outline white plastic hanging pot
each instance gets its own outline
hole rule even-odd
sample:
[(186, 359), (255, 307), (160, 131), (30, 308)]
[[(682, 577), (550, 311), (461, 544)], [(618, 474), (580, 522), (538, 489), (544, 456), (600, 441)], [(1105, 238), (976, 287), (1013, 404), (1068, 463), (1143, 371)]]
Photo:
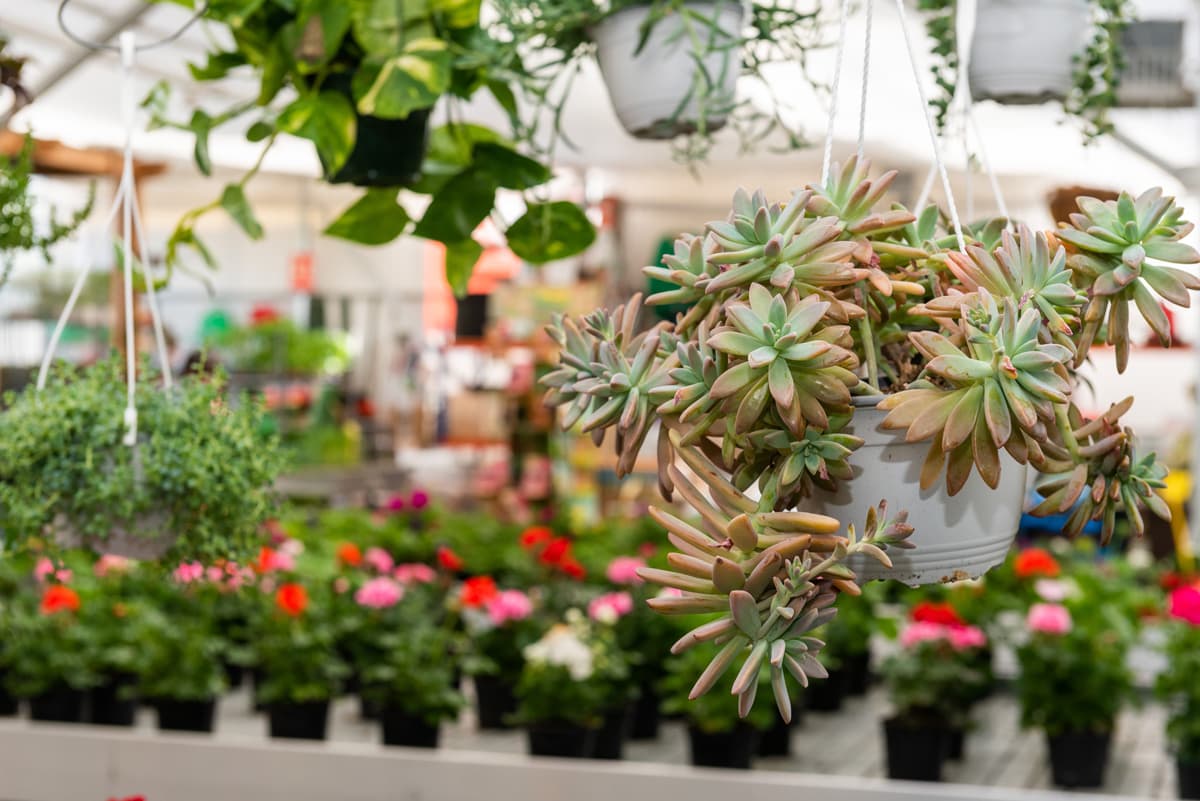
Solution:
[(1087, 0), (979, 0), (968, 70), (971, 95), (976, 100), (990, 99), (1005, 104), (1033, 104), (1066, 98), (1072, 88), (1075, 56), (1084, 49), (1090, 26), (1090, 12)]
[[(645, 139), (666, 139), (697, 131), (702, 101), (726, 110), (731, 103), (742, 66), (739, 42), (743, 16), (742, 5), (734, 0), (687, 3), (688, 17), (677, 12), (655, 22), (639, 51), (651, 6), (635, 6), (610, 15), (589, 32), (597, 47), (598, 61), (613, 107), (623, 127), (633, 136)], [(725, 116), (712, 108), (704, 116), (706, 133), (721, 129), (726, 121)], [(699, 53), (706, 77), (714, 85), (703, 100), (700, 96), (696, 57)]]
[(910, 541), (917, 547), (909, 550), (889, 549), (894, 568), (887, 569), (871, 558), (852, 557), (848, 563), (861, 580), (890, 579), (914, 586), (978, 577), (1004, 560), (1020, 524), (1028, 469), (1001, 451), (1002, 470), (998, 487), (993, 491), (974, 470), (961, 491), (951, 497), (941, 480), (928, 490), (921, 490), (918, 477), (930, 444), (926, 442), (907, 443), (903, 431), (884, 430), (880, 425), (887, 413), (876, 408), (874, 398), (855, 398), (855, 415), (847, 430), (866, 441), (849, 459), (857, 475), (850, 481), (842, 481), (837, 493), (818, 493), (806, 503), (806, 508), (845, 521), (859, 521), (868, 509), (886, 498), (891, 513), (907, 509), (909, 523), (915, 527)]

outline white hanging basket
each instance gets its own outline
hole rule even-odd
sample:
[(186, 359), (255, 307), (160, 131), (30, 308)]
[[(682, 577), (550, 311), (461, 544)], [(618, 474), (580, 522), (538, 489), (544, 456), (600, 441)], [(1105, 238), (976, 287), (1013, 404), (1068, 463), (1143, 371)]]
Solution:
[[(589, 32), (597, 47), (597, 58), (615, 111), (623, 127), (633, 136), (645, 139), (667, 139), (697, 131), (700, 106), (695, 79), (697, 71), (695, 47), (682, 15), (675, 14), (657, 22), (639, 52), (642, 28), (652, 10), (649, 6), (635, 6), (611, 15)], [(704, 71), (715, 84), (711, 97), (723, 107), (728, 107), (736, 92), (736, 83), (742, 67), (738, 41), (743, 19), (741, 3), (731, 0), (689, 3), (686, 7), (706, 21), (693, 21), (695, 35), (701, 40)], [(706, 132), (718, 131), (727, 122), (724, 116), (710, 112), (705, 117)]]
[(910, 550), (890, 549), (894, 567), (888, 570), (873, 559), (853, 557), (847, 562), (862, 580), (890, 579), (914, 586), (975, 578), (1003, 562), (1019, 526), (1025, 492), (1027, 468), (1001, 452), (1001, 479), (994, 491), (974, 471), (958, 494), (950, 496), (941, 480), (929, 490), (920, 490), (919, 475), (930, 443), (906, 443), (904, 433), (880, 428), (886, 413), (875, 408), (876, 398), (855, 398), (857, 409), (847, 430), (866, 441), (849, 459), (857, 474), (853, 480), (841, 482), (837, 493), (818, 493), (805, 504), (807, 509), (848, 521), (860, 519), (867, 509), (886, 498), (890, 511), (908, 510), (908, 519), (915, 529), (910, 541), (917, 547)]
[(1090, 13), (1087, 0), (979, 0), (968, 69), (969, 83), (972, 97), (977, 100), (991, 99), (1008, 105), (1033, 104), (1065, 99), (1072, 89), (1075, 56), (1084, 49), (1090, 25)]

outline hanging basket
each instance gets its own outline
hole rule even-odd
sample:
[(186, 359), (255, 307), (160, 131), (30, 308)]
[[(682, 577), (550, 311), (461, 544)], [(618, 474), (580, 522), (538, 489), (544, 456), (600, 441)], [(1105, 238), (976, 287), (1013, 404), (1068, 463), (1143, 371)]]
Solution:
[[(362, 187), (398, 187), (411, 185), (419, 178), (427, 147), (430, 109), (416, 110), (402, 119), (385, 119), (356, 113), (356, 132), (353, 150), (339, 169), (333, 172), (322, 159), (322, 167), (327, 182), (333, 184), (350, 184)], [(326, 80), (325, 87), (342, 93), (354, 104), (349, 77), (337, 75)]]
[(140, 516), (126, 525), (114, 525), (105, 536), (85, 536), (64, 516), (58, 515), (52, 525), (54, 541), (63, 548), (87, 548), (98, 554), (115, 556), (144, 561), (157, 561), (167, 554), (178, 540), (179, 535), (168, 528), (169, 522), (166, 513), (157, 512)]
[(847, 431), (866, 440), (850, 459), (856, 473), (854, 480), (842, 482), (836, 494), (816, 494), (807, 504), (808, 509), (844, 520), (856, 518), (865, 509), (886, 498), (891, 509), (907, 511), (915, 531), (910, 541), (917, 547), (911, 550), (891, 550), (894, 568), (888, 569), (871, 559), (852, 557), (848, 563), (861, 580), (889, 579), (916, 586), (978, 577), (1003, 561), (1018, 530), (1025, 492), (1027, 468), (1003, 453), (1000, 483), (994, 491), (974, 471), (958, 494), (950, 496), (942, 482), (927, 490), (920, 490), (919, 474), (930, 444), (926, 442), (907, 443), (903, 433), (881, 428), (886, 413), (876, 408), (877, 398), (855, 398), (856, 411)]
[[(597, 47), (597, 59), (616, 114), (625, 130), (636, 138), (656, 140), (668, 139), (698, 131), (702, 116), (705, 133), (722, 129), (727, 119), (719, 109), (730, 107), (742, 65), (739, 44), (743, 15), (741, 4), (732, 0), (686, 3), (684, 7), (702, 19), (689, 21), (677, 12), (655, 22), (642, 44), (643, 30), (653, 10), (650, 6), (633, 6), (610, 16), (592, 29), (591, 36)], [(706, 77), (715, 84), (705, 100), (697, 95), (698, 54)], [(699, 55), (693, 46), (692, 31), (705, 43)], [(701, 102), (711, 105), (701, 115)]]
[(1073, 86), (1074, 57), (1083, 50), (1090, 25), (1090, 13), (1087, 0), (979, 0), (968, 71), (971, 94), (975, 100), (993, 100), (1008, 105), (1033, 104), (1065, 99)]

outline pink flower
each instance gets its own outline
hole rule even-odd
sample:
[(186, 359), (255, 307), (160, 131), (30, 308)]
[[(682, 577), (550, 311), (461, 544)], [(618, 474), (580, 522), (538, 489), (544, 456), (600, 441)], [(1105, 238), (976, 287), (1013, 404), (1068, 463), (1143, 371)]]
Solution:
[(403, 598), (404, 590), (400, 584), (390, 577), (382, 576), (373, 579), (365, 583), (355, 594), (355, 601), (361, 606), (377, 609), (391, 608)]
[(967, 625), (968, 626), (954, 626), (948, 627), (948, 637), (952, 647), (959, 651), (982, 648), (987, 645), (987, 638), (985, 634), (979, 627)]
[(225, 572), (220, 566), (209, 566), (205, 571), (205, 576), (208, 581), (214, 584), (219, 584), (224, 580)]
[(900, 643), (903, 648), (912, 648), (924, 642), (938, 641), (948, 639), (948, 626), (938, 623), (917, 621), (911, 623), (905, 627), (900, 636)]
[(1032, 606), (1028, 613), (1026, 622), (1029, 629), (1035, 632), (1056, 635), (1062, 635), (1068, 633), (1072, 627), (1072, 618), (1066, 607), (1057, 604), (1037, 603)]
[(129, 570), (134, 564), (133, 560), (123, 557), (109, 554), (101, 555), (93, 567), (93, 572), (96, 577), (102, 578), (107, 576), (112, 573), (123, 573)]
[(404, 498), (399, 495), (393, 495), (388, 501), (386, 505), (387, 511), (395, 513), (403, 511), (405, 509), (406, 505)]
[(609, 564), (606, 571), (606, 575), (609, 581), (618, 585), (639, 585), (644, 583), (637, 571), (646, 565), (644, 560), (638, 557), (620, 556), (613, 559)]
[(1035, 591), (1039, 598), (1048, 603), (1060, 603), (1066, 599), (1070, 594), (1068, 585), (1063, 580), (1046, 578), (1036, 580), (1034, 584)]
[(588, 603), (588, 615), (592, 620), (610, 625), (614, 623), (621, 617), (632, 611), (633, 607), (632, 597), (626, 592), (606, 593), (593, 599)]
[(425, 492), (421, 490), (414, 490), (410, 499), (410, 504), (414, 510), (422, 510), (429, 504), (429, 495)]
[(343, 595), (350, 590), (350, 581), (344, 576), (339, 576), (334, 580), (333, 587), (336, 594)]
[(41, 556), (36, 563), (33, 572), (34, 577), (40, 582), (44, 583), (48, 578), (52, 578), (61, 583), (69, 583), (73, 577), (72, 571), (64, 567), (58, 567), (49, 557)]
[(485, 608), (490, 619), (494, 625), (499, 626), (511, 621), (525, 620), (533, 613), (533, 603), (526, 594), (518, 590), (503, 590), (486, 603)]
[(423, 583), (432, 583), (436, 577), (436, 572), (428, 565), (420, 563), (406, 563), (395, 566), (393, 577), (402, 584)]
[(1169, 600), (1169, 614), (1173, 617), (1187, 622), (1192, 625), (1200, 625), (1200, 590), (1193, 586), (1181, 586), (1170, 593)]
[(683, 591), (674, 587), (663, 587), (656, 595), (657, 598), (679, 598), (684, 597)]
[(394, 561), (392, 556), (386, 551), (378, 547), (371, 547), (366, 550), (363, 558), (365, 563), (374, 569), (377, 573), (384, 574), (391, 573), (394, 567)]
[(183, 584), (188, 584), (200, 581), (205, 578), (205, 568), (200, 562), (192, 562), (190, 563), (182, 563), (176, 567), (172, 575), (176, 582)]
[(300, 556), (304, 551), (304, 543), (297, 539), (288, 538), (278, 546), (277, 550), (294, 558)]

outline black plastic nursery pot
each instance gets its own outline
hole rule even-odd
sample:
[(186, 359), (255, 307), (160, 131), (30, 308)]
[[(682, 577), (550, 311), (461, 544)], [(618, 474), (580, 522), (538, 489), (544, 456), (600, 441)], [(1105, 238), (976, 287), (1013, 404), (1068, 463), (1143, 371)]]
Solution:
[(209, 733), (213, 732), (216, 707), (216, 699), (199, 700), (157, 699), (155, 703), (159, 729), (166, 731), (180, 731)]
[(629, 704), (618, 709), (612, 710), (605, 714), (602, 724), (596, 735), (591, 756), (596, 759), (619, 760), (623, 758), (623, 746), (631, 729), (633, 713), (633, 705)]
[(947, 729), (944, 743), (945, 751), (945, 759), (951, 761), (963, 761), (965, 752), (966, 731), (964, 726), (952, 726)]
[(746, 770), (750, 769), (759, 745), (762, 734), (759, 730), (740, 722), (733, 730), (721, 732), (706, 732), (689, 722), (688, 729), (691, 763), (696, 766), (726, 768)]
[(224, 669), (228, 685), (231, 690), (240, 688), (245, 681), (246, 669), (241, 665), (230, 662), (224, 662)]
[(633, 716), (628, 739), (636, 741), (654, 740), (658, 738), (661, 719), (661, 699), (657, 693), (650, 689), (644, 689), (634, 703)]
[(870, 651), (865, 651), (858, 654), (850, 654), (845, 657), (841, 671), (845, 677), (845, 693), (850, 696), (860, 696), (866, 693), (869, 688), (871, 679), (870, 668)]
[[(335, 172), (330, 172), (327, 165), (323, 164), (326, 181), (336, 184), (347, 183), (364, 187), (399, 187), (411, 184), (419, 178), (427, 147), (429, 121), (431, 109), (413, 111), (404, 119), (386, 119), (356, 114), (356, 136), (353, 150), (342, 166)], [(354, 103), (348, 76), (334, 75), (326, 79), (324, 87), (344, 94)]]
[(273, 738), (316, 740), (326, 740), (329, 706), (328, 700), (310, 702), (274, 703), (268, 705), (269, 725), (269, 735)]
[(84, 721), (84, 715), (86, 692), (63, 685), (59, 685), (29, 699), (30, 713), (31, 719), (36, 721), (53, 722), (80, 723)]
[(1176, 757), (1176, 768), (1178, 784), (1178, 794), (1181, 799), (1200, 799), (1200, 761), (1187, 760)]
[(597, 729), (563, 721), (545, 721), (527, 726), (528, 746), (529, 755), (544, 756), (580, 758), (590, 757), (594, 751)]
[(127, 727), (131, 727), (135, 724), (138, 702), (132, 691), (136, 678), (132, 676), (115, 676), (90, 691), (88, 699), (88, 719), (92, 724)]
[(381, 723), (383, 745), (423, 748), (437, 748), (439, 743), (440, 726), (428, 724), (425, 719), (395, 707), (382, 706), (379, 715)]
[(368, 696), (359, 695), (359, 718), (366, 721), (376, 721), (381, 719), (382, 707), (378, 701)]
[(1053, 781), (1055, 785), (1065, 788), (1097, 788), (1102, 786), (1110, 750), (1112, 735), (1111, 730), (1103, 732), (1086, 731), (1080, 732), (1067, 732), (1047, 736), (1047, 740)]
[(513, 683), (501, 676), (491, 675), (475, 675), (473, 681), (475, 690), (478, 725), (480, 729), (495, 730), (512, 728), (508, 721), (517, 709)]
[(925, 781), (941, 781), (942, 766), (946, 753), (947, 728), (915, 725), (892, 717), (883, 722), (886, 750), (888, 777), (894, 779)]
[(781, 717), (776, 716), (772, 727), (762, 732), (758, 746), (757, 755), (761, 757), (790, 757), (792, 752), (791, 745), (793, 728), (802, 725), (807, 699), (807, 691), (798, 694), (792, 701), (792, 718), (790, 723), (784, 723)]
[(847, 676), (843, 669), (830, 670), (828, 677), (824, 679), (812, 679), (805, 691), (808, 710), (819, 712), (834, 712), (841, 709), (847, 693)]
[(5, 688), (3, 682), (3, 675), (0, 673), (0, 717), (16, 716), (19, 712), (19, 699), (8, 692)]

